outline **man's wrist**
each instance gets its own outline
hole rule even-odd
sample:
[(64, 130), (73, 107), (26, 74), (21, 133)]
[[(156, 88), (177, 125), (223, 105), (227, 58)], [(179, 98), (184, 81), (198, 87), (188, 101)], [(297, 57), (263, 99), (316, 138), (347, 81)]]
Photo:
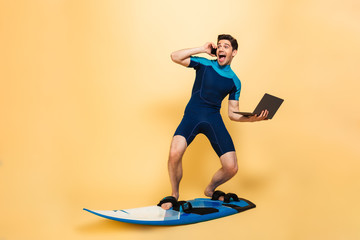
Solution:
[(203, 46), (201, 46), (197, 48), (198, 53), (206, 53), (206, 48)]

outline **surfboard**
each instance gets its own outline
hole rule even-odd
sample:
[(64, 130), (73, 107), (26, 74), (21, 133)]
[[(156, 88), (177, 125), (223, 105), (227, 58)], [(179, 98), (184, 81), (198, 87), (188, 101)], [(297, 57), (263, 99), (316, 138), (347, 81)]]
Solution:
[(239, 201), (232, 201), (229, 203), (225, 203), (222, 201), (205, 198), (197, 198), (192, 200), (186, 201), (191, 203), (192, 209), (184, 211), (181, 207), (179, 211), (172, 210), (174, 209), (165, 210), (158, 206), (151, 206), (138, 208), (119, 210), (91, 210), (84, 208), (83, 210), (87, 211), (101, 217), (122, 222), (146, 225), (179, 225), (190, 224), (207, 221), (228, 216), (239, 213), (252, 208), (256, 207), (256, 205), (250, 201), (239, 197)]

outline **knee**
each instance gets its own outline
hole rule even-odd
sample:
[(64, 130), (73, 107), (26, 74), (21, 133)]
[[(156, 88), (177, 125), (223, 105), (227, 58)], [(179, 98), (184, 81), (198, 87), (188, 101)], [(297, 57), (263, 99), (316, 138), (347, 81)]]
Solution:
[(238, 166), (236, 165), (231, 165), (233, 166), (229, 166), (225, 169), (227, 173), (231, 176), (237, 175), (236, 174), (238, 171)]
[(187, 146), (186, 139), (182, 136), (174, 136), (170, 147), (169, 158), (169, 163), (176, 163), (180, 162), (185, 151)]
[(180, 161), (183, 155), (183, 153), (182, 149), (178, 148), (179, 147), (172, 146), (170, 149), (169, 158), (169, 162), (174, 163), (176, 163)]
[(220, 157), (220, 158), (223, 170), (227, 173), (226, 174), (230, 177), (234, 176), (238, 172), (238, 168), (237, 159), (235, 152), (229, 152)]
[(238, 173), (238, 166), (236, 161), (234, 162), (225, 164), (224, 166), (223, 164), (223, 168), (229, 176), (233, 176), (236, 175), (237, 171)]

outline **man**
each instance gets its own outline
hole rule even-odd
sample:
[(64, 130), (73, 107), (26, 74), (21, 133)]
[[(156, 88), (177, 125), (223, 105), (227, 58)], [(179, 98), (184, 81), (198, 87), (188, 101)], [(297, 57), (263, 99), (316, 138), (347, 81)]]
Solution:
[[(205, 196), (212, 197), (217, 187), (230, 179), (236, 174), (238, 169), (236, 153), (232, 140), (224, 124), (220, 114), (221, 101), (229, 94), (228, 111), (228, 115), (231, 120), (242, 122), (252, 122), (265, 120), (268, 114), (267, 110), (261, 112), (259, 116), (246, 117), (233, 112), (239, 111), (239, 98), (241, 87), (241, 83), (231, 68), (230, 65), (237, 52), (238, 47), (237, 40), (230, 35), (218, 35), (217, 47), (214, 43), (209, 42), (200, 47), (180, 50), (172, 53), (171, 58), (174, 62), (186, 67), (190, 67), (196, 69), (196, 75), (191, 98), (186, 107), (183, 118), (174, 135), (171, 144), (168, 162), (168, 168), (172, 190), (172, 195), (163, 199), (159, 204), (164, 209), (170, 209), (176, 202), (179, 197), (179, 186), (182, 176), (182, 158), (185, 151), (198, 133), (202, 133), (207, 136), (213, 148), (219, 157), (222, 166), (214, 175), (204, 192)], [(209, 60), (205, 58), (195, 57), (193, 55), (202, 53), (206, 53), (214, 57), (211, 49), (216, 49), (217, 60)], [(220, 194), (219, 200), (223, 200), (224, 196)]]

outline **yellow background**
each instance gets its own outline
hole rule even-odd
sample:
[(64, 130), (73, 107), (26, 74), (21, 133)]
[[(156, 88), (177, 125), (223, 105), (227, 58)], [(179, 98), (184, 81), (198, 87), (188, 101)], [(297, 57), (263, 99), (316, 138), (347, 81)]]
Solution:
[[(1, 0), (0, 7), (0, 240), (48, 239), (222, 239), (360, 239), (360, 186), (359, 182), (360, 156), (359, 140), (360, 134), (359, 85), (360, 75), (360, 5), (358, 0), (290, 0), (159, 1), (94, 1), (52, 0), (12, 1)], [(215, 41), (219, 33), (230, 33), (239, 40), (239, 52), (231, 66), (242, 82), (240, 110), (251, 111), (265, 92), (284, 98), (284, 103), (273, 120), (260, 123), (234, 123), (226, 118), (227, 100), (223, 102), (222, 114), (236, 146), (240, 169), (237, 176), (220, 189), (234, 192), (257, 203), (257, 208), (237, 215), (205, 223), (178, 227), (156, 227), (136, 226), (103, 219), (82, 211), (83, 207), (94, 209), (114, 209), (139, 207), (156, 204), (161, 197), (170, 193), (166, 163), (171, 137), (181, 119), (183, 111), (190, 95), (195, 73), (171, 62), (169, 55), (174, 50), (202, 45), (208, 41)], [(184, 155), (184, 178), (181, 185), (181, 199), (189, 199), (200, 196), (211, 177), (220, 165), (216, 155), (205, 137), (200, 134)]]

